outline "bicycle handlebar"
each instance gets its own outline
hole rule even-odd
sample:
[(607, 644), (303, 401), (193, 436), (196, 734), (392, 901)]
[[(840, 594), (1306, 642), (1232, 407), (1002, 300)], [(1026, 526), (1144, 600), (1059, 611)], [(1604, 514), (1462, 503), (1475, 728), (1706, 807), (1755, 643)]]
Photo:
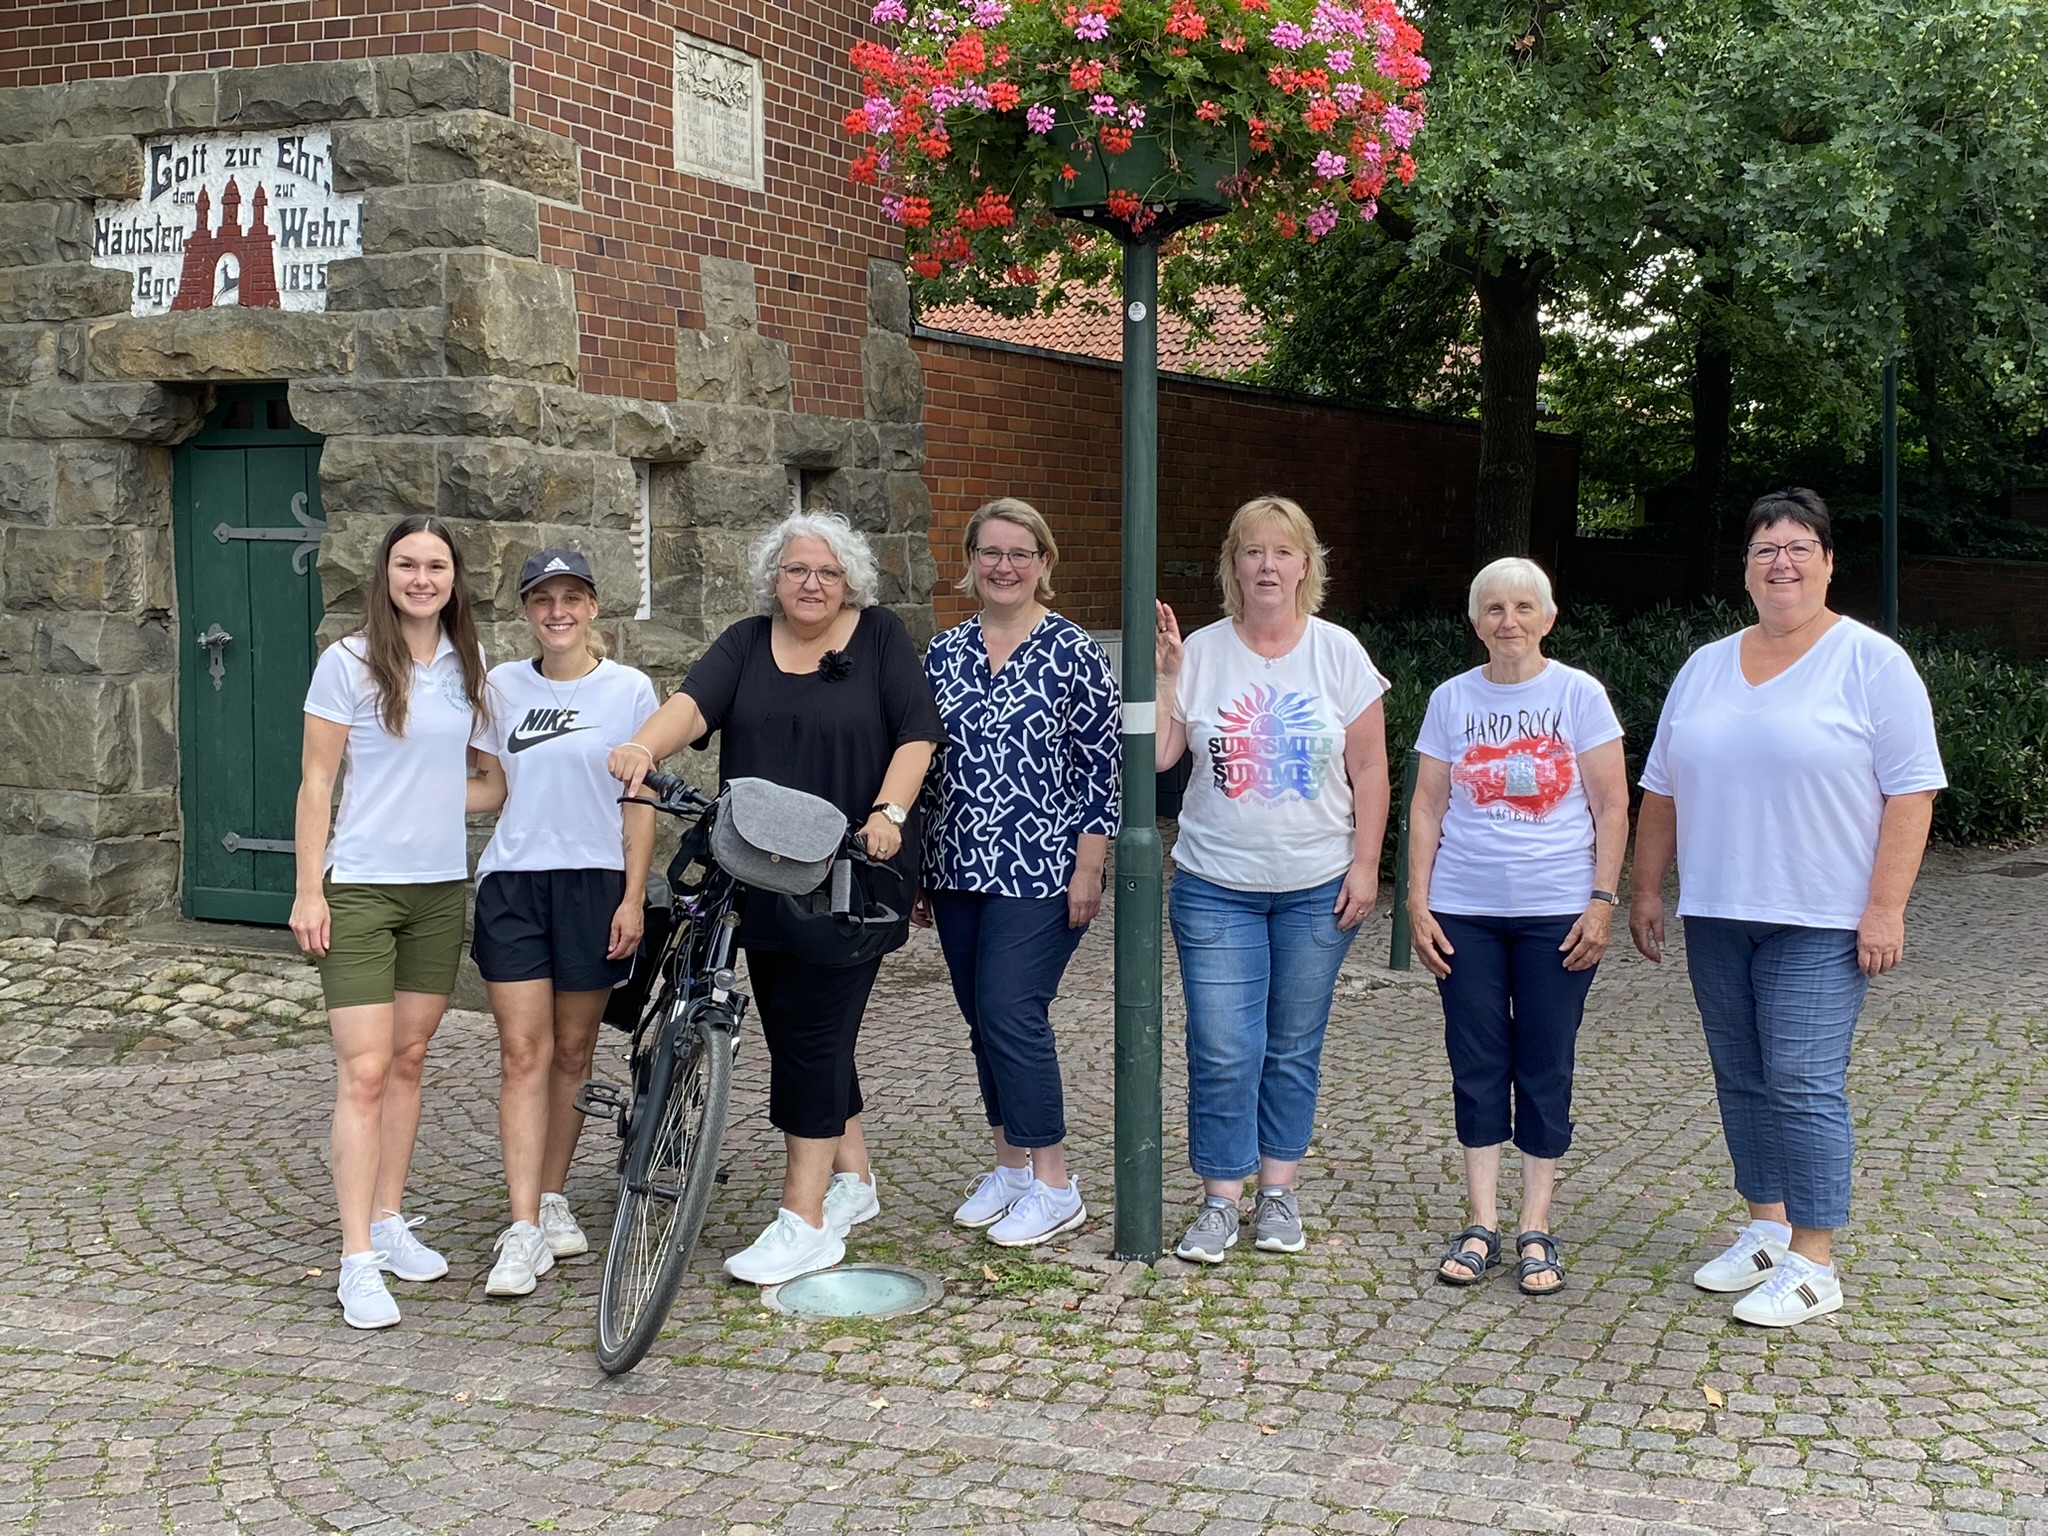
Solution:
[[(699, 814), (710, 809), (715, 799), (706, 796), (678, 776), (654, 769), (643, 776), (643, 786), (653, 791), (657, 798), (651, 800), (640, 796), (621, 796), (619, 803), (647, 805), (658, 811), (677, 816)], [(868, 853), (859, 828), (849, 823), (849, 829), (842, 841), (841, 852), (855, 861), (870, 865), (878, 865), (885, 862)]]

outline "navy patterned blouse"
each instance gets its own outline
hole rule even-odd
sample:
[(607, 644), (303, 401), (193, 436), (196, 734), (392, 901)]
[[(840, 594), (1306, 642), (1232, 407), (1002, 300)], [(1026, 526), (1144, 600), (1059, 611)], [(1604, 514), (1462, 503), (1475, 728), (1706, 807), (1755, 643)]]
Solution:
[(1045, 616), (998, 672), (992, 674), (978, 616), (935, 637), (924, 665), (946, 729), (933, 774), (938, 804), (929, 826), (925, 881), (932, 888), (1034, 898), (1061, 896), (1070, 883), (1080, 833), (1112, 835), (1118, 830), (1120, 794), (1120, 699), (1107, 656), (1085, 631), (1056, 613)]

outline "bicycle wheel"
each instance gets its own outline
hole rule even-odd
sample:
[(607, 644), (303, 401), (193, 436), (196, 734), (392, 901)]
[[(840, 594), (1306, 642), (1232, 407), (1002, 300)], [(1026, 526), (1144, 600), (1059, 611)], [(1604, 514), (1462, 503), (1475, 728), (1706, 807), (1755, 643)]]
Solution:
[(729, 1095), (733, 1051), (729, 1031), (696, 1018), (683, 1024), (680, 1040), (659, 1048), (669, 1070), (657, 1063), (641, 1125), (634, 1135), (649, 1137), (643, 1186), (636, 1191), (623, 1176), (598, 1299), (597, 1357), (603, 1370), (612, 1376), (630, 1370), (640, 1361), (661, 1331), (696, 1242), (714, 1184)]

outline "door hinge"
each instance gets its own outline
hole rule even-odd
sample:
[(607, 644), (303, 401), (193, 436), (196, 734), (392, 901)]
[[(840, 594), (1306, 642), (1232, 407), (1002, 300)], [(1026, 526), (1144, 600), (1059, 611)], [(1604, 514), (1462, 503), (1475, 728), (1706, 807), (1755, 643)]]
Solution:
[(235, 832), (228, 832), (221, 838), (222, 846), (230, 852), (249, 851), (280, 853), (296, 853), (296, 843), (292, 840), (243, 837)]
[(293, 552), (292, 565), (295, 572), (304, 575), (308, 564), (317, 552), (317, 545), (326, 532), (327, 522), (309, 516), (306, 510), (308, 497), (305, 492), (294, 493), (289, 509), (301, 527), (234, 527), (225, 522), (219, 523), (213, 531), (215, 539), (223, 544), (233, 540), (293, 542), (302, 546)]

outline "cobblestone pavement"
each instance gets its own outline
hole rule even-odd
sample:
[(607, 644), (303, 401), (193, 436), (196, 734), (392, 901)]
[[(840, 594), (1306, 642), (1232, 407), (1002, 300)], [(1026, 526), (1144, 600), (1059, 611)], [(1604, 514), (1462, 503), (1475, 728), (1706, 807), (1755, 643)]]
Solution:
[[(1430, 1284), (1435, 1247), (1464, 1221), (1437, 1009), (1428, 985), (1384, 970), (1385, 921), (1360, 939), (1329, 1036), (1321, 1127), (1302, 1185), (1311, 1246), (1294, 1258), (1236, 1250), (1214, 1271), (1111, 1260), (1109, 934), (1090, 936), (1060, 1006), (1078, 1172), (1097, 1217), (1064, 1248), (1009, 1256), (948, 1225), (949, 1209), (986, 1156), (970, 1061), (929, 939), (890, 961), (861, 1049), (885, 1213), (858, 1231), (853, 1257), (908, 1262), (944, 1279), (948, 1299), (925, 1316), (878, 1323), (793, 1321), (718, 1278), (717, 1259), (773, 1215), (776, 1148), (762, 1119), (763, 1053), (749, 1040), (722, 1189), (666, 1338), (631, 1377), (607, 1382), (589, 1352), (597, 1260), (567, 1261), (521, 1302), (486, 1301), (481, 1291), (501, 1208), (489, 1021), (452, 1014), (434, 1048), (412, 1204), (455, 1267), (440, 1283), (398, 1286), (405, 1324), (368, 1336), (340, 1325), (323, 1146), (331, 1069), (302, 966), (85, 944), (0, 946), (0, 1183), (19, 1255), (0, 1275), (0, 1528), (29, 1532), (733, 1532), (857, 1530), (1260, 1532), (1862, 1533), (1922, 1530), (2048, 1536), (2048, 1318), (2040, 1299), (2048, 1159), (2046, 852), (1934, 856), (1917, 900), (1908, 968), (1874, 988), (1856, 1058), (1857, 1224), (1840, 1249), (1850, 1306), (1789, 1334), (1744, 1329), (1686, 1277), (1728, 1235), (1737, 1210), (1683, 969), (1617, 954), (1596, 986), (1580, 1059), (1579, 1129), (1555, 1216), (1572, 1279), (1561, 1297), (1525, 1300), (1503, 1278), (1463, 1292)], [(1194, 1196), (1178, 1131), (1177, 1000), (1168, 987), (1168, 1238)], [(609, 1137), (592, 1127), (570, 1193), (594, 1235), (609, 1223)]]

